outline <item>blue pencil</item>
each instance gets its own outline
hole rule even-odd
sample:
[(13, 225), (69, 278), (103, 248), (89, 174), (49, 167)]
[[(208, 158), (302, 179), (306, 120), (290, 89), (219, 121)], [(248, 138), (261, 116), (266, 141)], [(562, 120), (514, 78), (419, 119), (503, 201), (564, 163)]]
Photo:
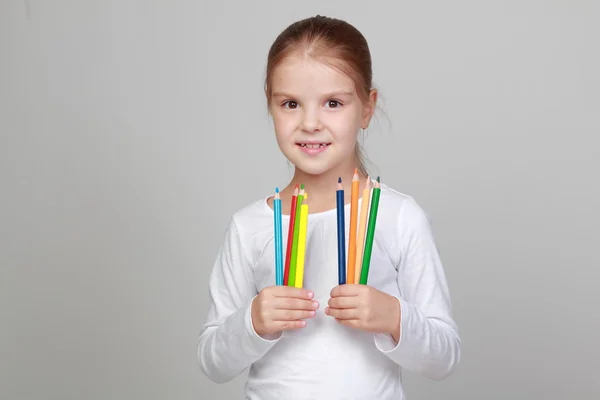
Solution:
[(276, 189), (276, 193), (274, 199), (274, 220), (275, 252), (276, 276), (276, 285), (283, 285), (283, 256), (282, 233), (282, 218), (281, 201), (278, 187)]
[(339, 284), (341, 285), (346, 283), (346, 262), (345, 255), (346, 257), (345, 244), (345, 214), (344, 193), (341, 176), (338, 178), (337, 201), (337, 222), (338, 244), (338, 268)]

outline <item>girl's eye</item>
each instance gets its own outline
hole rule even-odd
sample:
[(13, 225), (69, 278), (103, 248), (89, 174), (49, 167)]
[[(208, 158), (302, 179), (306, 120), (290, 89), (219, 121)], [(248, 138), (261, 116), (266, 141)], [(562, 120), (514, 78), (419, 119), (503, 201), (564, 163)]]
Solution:
[(297, 104), (295, 101), (287, 101), (283, 103), (283, 105), (285, 108), (289, 108), (293, 109), (297, 108), (298, 105)]
[(332, 108), (336, 108), (342, 105), (341, 104), (339, 101), (335, 100), (329, 100), (326, 104), (327, 107)]

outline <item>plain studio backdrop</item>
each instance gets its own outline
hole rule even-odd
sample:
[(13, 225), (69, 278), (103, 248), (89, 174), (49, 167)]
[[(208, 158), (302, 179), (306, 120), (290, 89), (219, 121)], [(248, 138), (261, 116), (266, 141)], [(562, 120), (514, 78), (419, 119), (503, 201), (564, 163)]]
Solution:
[(321, 1), (69, 1), (1, 0), (0, 13), (0, 399), (241, 399), (245, 373), (228, 384), (216, 385), (201, 374), (196, 361), (196, 343), (208, 308), (207, 279), (231, 213), (288, 182), (292, 171), (277, 148), (262, 89), (267, 50), (278, 33), (294, 20), (318, 14), (347, 19), (364, 33), (372, 50), (375, 83), (382, 93), (381, 109), (365, 140), (371, 171), (392, 187), (415, 197), (430, 215), (446, 270), (463, 345), (461, 365), (449, 379), (436, 383), (406, 371), (405, 380), (409, 399), (588, 399), (600, 397), (599, 234), (600, 108), (599, 3), (595, 1), (429, 1), (425, 2)]

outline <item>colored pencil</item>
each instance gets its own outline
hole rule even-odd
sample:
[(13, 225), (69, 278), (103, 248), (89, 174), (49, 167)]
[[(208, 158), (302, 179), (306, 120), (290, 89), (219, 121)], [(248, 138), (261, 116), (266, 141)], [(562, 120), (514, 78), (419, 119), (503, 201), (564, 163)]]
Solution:
[(360, 284), (367, 284), (370, 265), (371, 255), (373, 245), (378, 209), (380, 194), (381, 191), (380, 186), (380, 178), (379, 176), (374, 184), (369, 218), (367, 234), (365, 242), (365, 246), (361, 274)]
[(298, 241), (300, 222), (300, 210), (302, 203), (305, 190), (304, 189), (304, 184), (302, 184), (300, 191), (297, 198), (296, 207), (296, 216), (294, 224), (294, 228), (292, 248), (291, 255), (289, 272), (288, 281), (288, 286), (295, 286), (296, 271), (297, 263)]
[(351, 202), (350, 217), (349, 236), (347, 270), (347, 281), (350, 285), (355, 283), (356, 256), (357, 252), (357, 227), (358, 209), (359, 185), (358, 170), (355, 169), (352, 182), (351, 193)]
[(362, 201), (360, 215), (358, 232), (357, 241), (357, 250), (355, 276), (355, 283), (359, 283), (361, 273), (363, 256), (365, 237), (368, 213), (370, 201), (371, 193), (371, 186), (370, 177), (367, 177), (364, 189), (363, 188)]
[(293, 195), (291, 201), (290, 213), (288, 233), (288, 237), (286, 249), (286, 255), (284, 275), (284, 285), (288, 286), (288, 281), (290, 265), (291, 255), (293, 240), (294, 229), (296, 210), (297, 198), (299, 189), (298, 188), (298, 184), (296, 184), (294, 190)]
[(337, 210), (337, 226), (338, 248), (338, 279), (339, 285), (346, 284), (346, 262), (345, 255), (346, 257), (345, 244), (345, 216), (344, 191), (341, 176), (338, 179), (338, 186), (336, 194)]
[(306, 241), (308, 218), (308, 207), (307, 200), (309, 194), (305, 193), (301, 207), (300, 216), (300, 221), (298, 243), (298, 252), (295, 281), (295, 287), (299, 288), (303, 288), (304, 267), (305, 263)]
[(282, 218), (281, 201), (278, 187), (276, 191), (274, 199), (274, 231), (275, 255), (276, 277), (276, 285), (283, 285), (283, 260), (282, 237)]

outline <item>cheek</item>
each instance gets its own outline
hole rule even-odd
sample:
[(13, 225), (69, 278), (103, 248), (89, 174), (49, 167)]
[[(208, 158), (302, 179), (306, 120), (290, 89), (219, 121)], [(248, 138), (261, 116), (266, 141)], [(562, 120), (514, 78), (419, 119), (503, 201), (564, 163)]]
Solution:
[(355, 113), (338, 113), (331, 116), (328, 125), (331, 131), (335, 136), (336, 140), (342, 140), (350, 142), (354, 142), (356, 140), (358, 132), (360, 125), (360, 120), (356, 118)]
[(294, 133), (297, 123), (292, 115), (284, 115), (276, 113), (272, 114), (273, 122), (276, 135), (281, 138), (290, 136)]

